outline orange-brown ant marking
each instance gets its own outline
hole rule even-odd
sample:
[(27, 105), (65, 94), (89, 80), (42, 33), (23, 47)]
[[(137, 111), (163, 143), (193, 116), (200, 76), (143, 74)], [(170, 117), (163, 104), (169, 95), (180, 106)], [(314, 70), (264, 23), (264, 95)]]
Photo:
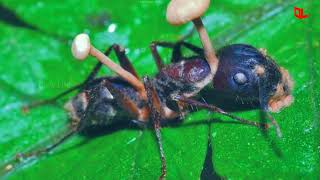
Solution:
[[(129, 98), (123, 93), (117, 90), (108, 80), (104, 80), (104, 83), (113, 96), (120, 101), (119, 104), (121, 104), (122, 108), (128, 112), (132, 114), (133, 117), (137, 117), (139, 119), (136, 119), (143, 122), (147, 122), (149, 118), (150, 111), (146, 106), (140, 107), (137, 106), (137, 103), (136, 103)], [(121, 97), (123, 98), (120, 98)], [(142, 99), (143, 101), (143, 98)]]
[(260, 65), (256, 65), (254, 69), (255, 72), (258, 76), (262, 76), (265, 72), (265, 68), (264, 67)]
[(260, 48), (258, 49), (261, 54), (265, 57), (267, 57), (267, 49), (263, 48)]
[(277, 85), (276, 90), (273, 96), (271, 96), (268, 103), (270, 111), (274, 112), (278, 112), (282, 109), (289, 106), (293, 103), (294, 99), (292, 95), (291, 94), (292, 89), (294, 84), (287, 70), (281, 67), (280, 68), (280, 72), (282, 76), (281, 82)]
[(289, 91), (290, 91), (290, 94), (293, 88), (294, 84), (294, 83), (290, 75), (289, 74), (288, 70), (284, 69), (286, 68), (280, 67), (280, 72), (282, 75), (282, 80), (283, 84), (287, 86)]
[(278, 90), (283, 88), (282, 87), (281, 85), (278, 85), (276, 95), (272, 96), (269, 101), (268, 103), (270, 111), (273, 112), (278, 112), (282, 109), (289, 106), (293, 103), (293, 97), (291, 95), (287, 95), (283, 94), (282, 90)]
[(71, 127), (71, 129), (77, 129), (79, 125), (81, 118), (76, 112), (78, 109), (74, 107), (73, 102), (73, 100), (75, 100), (79, 101), (80, 104), (81, 102), (81, 109), (86, 109), (88, 105), (88, 94), (87, 96), (86, 92), (81, 92), (83, 93), (80, 93), (72, 100), (69, 100), (69, 101), (65, 103), (64, 108), (68, 113), (71, 121), (70, 125)]

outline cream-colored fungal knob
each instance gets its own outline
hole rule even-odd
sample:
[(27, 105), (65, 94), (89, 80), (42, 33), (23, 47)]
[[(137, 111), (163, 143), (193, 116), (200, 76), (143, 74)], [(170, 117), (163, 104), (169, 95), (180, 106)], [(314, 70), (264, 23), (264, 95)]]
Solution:
[(210, 3), (210, 0), (171, 0), (167, 8), (167, 11), (166, 16), (169, 23), (173, 25), (181, 25), (198, 18), (202, 16), (208, 8)]
[(189, 21), (193, 21), (194, 24), (198, 32), (201, 41), (203, 46), (205, 56), (210, 67), (212, 76), (214, 76), (216, 72), (218, 65), (219, 62), (209, 38), (207, 31), (206, 31), (204, 26), (200, 17), (208, 8), (210, 3), (210, 0), (171, 0), (167, 8), (167, 19), (170, 24), (177, 25), (183, 24)]
[(116, 73), (122, 78), (132, 85), (134, 87), (140, 92), (144, 93), (145, 90), (142, 82), (129, 72), (124, 69), (119, 65), (115, 63), (107, 56), (92, 45), (91, 45), (89, 36), (86, 34), (80, 34), (75, 37), (75, 38), (72, 44), (72, 48), (71, 48), (73, 56), (77, 59), (82, 60), (84, 60), (89, 54), (96, 58), (96, 59)]
[(74, 38), (72, 45), (72, 48), (71, 48), (73, 56), (77, 59), (79, 60), (83, 60), (89, 55), (91, 47), (89, 35), (83, 33), (78, 35)]

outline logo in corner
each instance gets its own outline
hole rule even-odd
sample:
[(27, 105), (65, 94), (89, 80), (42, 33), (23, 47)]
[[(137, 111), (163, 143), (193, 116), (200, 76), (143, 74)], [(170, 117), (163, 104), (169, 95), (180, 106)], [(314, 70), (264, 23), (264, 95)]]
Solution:
[(305, 14), (304, 13), (304, 9), (303, 8), (299, 8), (295, 6), (294, 9), (294, 16), (299, 19), (304, 19), (309, 17), (309, 15)]

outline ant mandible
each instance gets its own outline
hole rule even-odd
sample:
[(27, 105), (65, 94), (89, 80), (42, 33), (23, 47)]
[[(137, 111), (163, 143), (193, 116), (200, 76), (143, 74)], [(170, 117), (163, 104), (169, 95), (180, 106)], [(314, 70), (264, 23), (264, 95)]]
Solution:
[[(166, 162), (161, 139), (161, 121), (170, 121), (181, 117), (188, 112), (188, 106), (194, 106), (225, 115), (242, 123), (262, 128), (269, 128), (268, 124), (249, 121), (238, 117), (226, 112), (220, 108), (197, 100), (196, 97), (202, 89), (213, 83), (215, 89), (233, 98), (240, 98), (244, 101), (251, 102), (258, 102), (261, 109), (266, 112), (272, 123), (276, 128), (278, 135), (281, 136), (280, 129), (268, 111), (274, 112), (290, 105), (293, 99), (291, 95), (292, 81), (288, 73), (284, 68), (280, 67), (263, 51), (249, 45), (241, 44), (228, 45), (215, 52), (200, 17), (209, 6), (210, 0), (199, 1), (195, 0), (172, 0), (169, 4), (167, 11), (167, 20), (172, 24), (177, 25), (193, 21), (202, 43), (203, 49), (181, 40), (176, 43), (164, 42), (154, 42), (150, 44), (151, 51), (159, 71), (154, 78), (145, 77), (141, 80), (127, 57), (123, 48), (116, 44), (112, 45), (104, 54), (90, 44), (89, 35), (81, 34), (75, 37), (72, 46), (72, 52), (75, 58), (83, 61), (89, 54), (97, 58), (99, 62), (84, 82), (50, 99), (33, 103), (23, 108), (27, 110), (42, 105), (52, 103), (73, 91), (79, 90), (78, 94), (65, 104), (65, 109), (69, 112), (71, 121), (69, 130), (62, 135), (58, 141), (46, 148), (18, 155), (18, 159), (39, 155), (48, 152), (75, 134), (93, 126), (110, 126), (117, 121), (122, 120), (134, 121), (141, 124), (152, 123), (155, 130), (162, 163), (160, 180), (166, 176)], [(165, 66), (157, 50), (158, 46), (173, 49), (171, 63)], [(95, 77), (103, 64), (119, 75), (116, 77)], [(182, 45), (197, 54), (191, 57), (183, 57), (181, 51)], [(119, 59), (120, 65), (113, 62), (108, 56), (113, 49)]]

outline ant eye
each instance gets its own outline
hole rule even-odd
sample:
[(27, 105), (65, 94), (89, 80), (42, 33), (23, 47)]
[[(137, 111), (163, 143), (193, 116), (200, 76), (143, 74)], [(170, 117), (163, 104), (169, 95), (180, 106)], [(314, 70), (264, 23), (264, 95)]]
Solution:
[(245, 74), (243, 73), (236, 73), (233, 78), (236, 83), (240, 85), (242, 85), (246, 83), (247, 83), (248, 80)]

